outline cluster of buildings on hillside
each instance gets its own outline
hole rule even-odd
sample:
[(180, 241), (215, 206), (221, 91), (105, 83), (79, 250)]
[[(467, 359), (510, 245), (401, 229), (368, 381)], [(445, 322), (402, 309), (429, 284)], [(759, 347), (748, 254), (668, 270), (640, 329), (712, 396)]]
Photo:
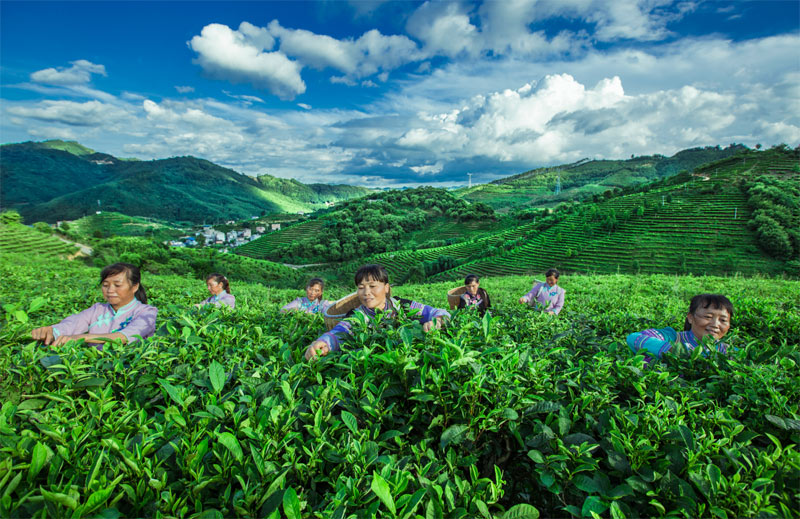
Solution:
[(204, 225), (201, 231), (196, 232), (194, 236), (185, 236), (175, 240), (169, 241), (168, 244), (175, 247), (189, 247), (222, 245), (228, 247), (236, 247), (257, 239), (269, 230), (270, 231), (280, 230), (282, 224), (278, 223), (269, 224), (269, 228), (264, 225), (255, 226), (254, 230), (248, 227), (238, 230), (231, 230), (226, 232), (217, 230), (209, 225)]

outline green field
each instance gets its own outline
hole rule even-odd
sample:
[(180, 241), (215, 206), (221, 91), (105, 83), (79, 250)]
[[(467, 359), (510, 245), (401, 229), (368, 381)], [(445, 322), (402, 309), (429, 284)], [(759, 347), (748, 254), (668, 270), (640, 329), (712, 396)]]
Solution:
[[(617, 273), (735, 274), (798, 275), (799, 271), (784, 259), (770, 256), (762, 248), (750, 223), (753, 209), (743, 188), (744, 183), (765, 174), (789, 183), (797, 190), (800, 185), (797, 158), (772, 149), (768, 152), (750, 152), (699, 167), (693, 173), (675, 177), (629, 193), (564, 207), (546, 218), (533, 209), (528, 222), (501, 232), (448, 246), (424, 249), (413, 248), (376, 255), (364, 260), (382, 263), (398, 279), (402, 279), (420, 263), (442, 257), (453, 257), (459, 264), (456, 268), (433, 275), (432, 280), (461, 279), (467, 274), (489, 275), (538, 274), (552, 267), (575, 273)], [(799, 221), (796, 199), (792, 207), (794, 223)], [(611, 214), (615, 223), (611, 227), (605, 221)]]
[[(3, 325), (0, 329), (0, 450), (0, 514), (4, 517), (210, 517), (331, 518), (406, 517), (411, 518), (632, 517), (797, 517), (800, 473), (800, 350), (800, 283), (778, 279), (615, 275), (561, 276), (568, 297), (558, 319), (528, 310), (514, 301), (531, 286), (531, 277), (483, 278), (495, 307), (484, 320), (470, 312), (457, 314), (443, 330), (424, 335), (418, 323), (401, 319), (393, 326), (359, 328), (347, 351), (310, 364), (302, 360), (305, 347), (325, 329), (320, 317), (278, 313), (279, 307), (302, 292), (232, 281), (237, 311), (196, 311), (190, 306), (207, 296), (201, 280), (144, 274), (152, 304), (159, 308), (159, 333), (148, 341), (129, 345), (107, 344), (102, 352), (73, 341), (57, 351), (30, 342), (31, 328), (52, 323), (99, 300), (98, 270), (73, 262), (16, 256), (0, 264)], [(652, 326), (681, 326), (690, 296), (705, 291), (726, 293), (736, 306), (728, 341), (739, 350), (730, 356), (667, 356), (662, 364), (649, 368), (623, 344), (626, 334)], [(395, 294), (443, 307), (449, 283), (396, 286)], [(41, 358), (59, 354), (62, 364), (45, 370)], [(325, 296), (336, 299), (351, 288), (330, 289)]]
[(135, 236), (150, 236), (159, 241), (176, 238), (185, 235), (186, 232), (165, 222), (156, 220), (129, 216), (114, 212), (102, 212), (98, 214), (92, 214), (71, 222), (71, 229), (83, 236), (90, 237)]
[(56, 256), (67, 257), (75, 254), (79, 251), (76, 246), (65, 242), (52, 235), (48, 235), (21, 224), (0, 224), (0, 253), (7, 254), (20, 253), (48, 257)]
[(288, 245), (305, 238), (309, 236), (313, 236), (322, 226), (322, 222), (318, 220), (310, 220), (287, 226), (282, 226), (281, 230), (271, 232), (254, 241), (245, 244), (236, 248), (236, 253), (240, 255), (256, 258), (263, 258), (270, 257), (271, 253), (275, 248)]

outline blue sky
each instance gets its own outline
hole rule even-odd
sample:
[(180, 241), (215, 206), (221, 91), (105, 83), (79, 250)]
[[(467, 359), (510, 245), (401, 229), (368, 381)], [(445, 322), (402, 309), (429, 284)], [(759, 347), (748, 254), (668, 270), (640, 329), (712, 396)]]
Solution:
[(191, 154), (250, 175), (266, 173), (308, 182), (348, 183), (373, 186), (460, 185), (470, 172), (477, 183), (543, 166), (572, 162), (584, 158), (617, 158), (656, 153), (669, 155), (688, 147), (735, 143), (749, 145), (800, 144), (800, 1), (507, 0), (487, 2), (328, 1), (322, 2), (0, 2), (0, 142), (57, 139), (73, 140), (116, 156), (149, 159)]

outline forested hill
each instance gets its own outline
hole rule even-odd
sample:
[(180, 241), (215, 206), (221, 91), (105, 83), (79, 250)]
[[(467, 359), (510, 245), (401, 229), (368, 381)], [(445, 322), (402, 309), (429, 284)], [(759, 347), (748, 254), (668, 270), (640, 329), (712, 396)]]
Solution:
[(74, 142), (47, 141), (3, 145), (0, 149), (0, 176), (4, 188), (0, 192), (0, 203), (4, 208), (17, 209), (26, 221), (53, 221), (65, 219), (76, 219), (97, 210), (114, 211), (134, 216), (146, 216), (175, 221), (196, 222), (247, 218), (266, 213), (305, 212), (320, 208), (324, 203), (345, 200), (369, 193), (368, 189), (354, 186), (317, 184), (306, 185), (296, 181), (264, 175), (256, 179), (205, 160), (193, 157), (178, 157), (151, 161), (125, 160), (94, 151)]
[(630, 188), (644, 183), (669, 177), (684, 171), (690, 171), (702, 165), (719, 160), (747, 151), (745, 146), (733, 144), (725, 148), (717, 146), (683, 150), (670, 157), (659, 155), (639, 156), (624, 160), (583, 160), (570, 164), (535, 169), (516, 175), (458, 191), (457, 195), (471, 202), (483, 202), (498, 210), (504, 211), (517, 208), (541, 205), (554, 205), (559, 202), (586, 199), (617, 188)]

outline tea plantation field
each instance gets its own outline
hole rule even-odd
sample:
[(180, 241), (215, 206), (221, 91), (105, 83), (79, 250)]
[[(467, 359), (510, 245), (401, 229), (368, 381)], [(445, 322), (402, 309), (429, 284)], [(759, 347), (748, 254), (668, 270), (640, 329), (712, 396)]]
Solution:
[[(492, 314), (456, 313), (447, 328), (424, 335), (418, 323), (403, 319), (369, 329), (359, 324), (349, 350), (310, 364), (302, 360), (305, 347), (325, 329), (321, 317), (279, 314), (278, 307), (302, 292), (232, 282), (237, 310), (196, 310), (190, 306), (206, 296), (203, 281), (145, 274), (143, 280), (159, 313), (160, 332), (144, 344), (106, 344), (104, 352), (73, 342), (57, 350), (32, 343), (29, 331), (99, 301), (98, 270), (68, 261), (14, 257), (0, 262), (2, 325), (0, 332), (0, 517), (222, 517), (317, 518), (756, 517), (797, 517), (800, 474), (800, 350), (800, 282), (775, 279), (615, 275), (561, 276), (567, 295), (565, 309), (556, 319), (514, 303), (532, 284), (527, 276), (482, 279), (495, 305)], [(730, 356), (671, 357), (647, 369), (642, 356), (632, 356), (623, 341), (628, 333), (652, 326), (681, 327), (690, 296), (703, 291), (727, 293), (736, 307), (729, 341), (740, 349)], [(444, 307), (450, 283), (398, 286), (394, 294)], [(41, 359), (59, 354), (62, 364), (44, 368)]]

